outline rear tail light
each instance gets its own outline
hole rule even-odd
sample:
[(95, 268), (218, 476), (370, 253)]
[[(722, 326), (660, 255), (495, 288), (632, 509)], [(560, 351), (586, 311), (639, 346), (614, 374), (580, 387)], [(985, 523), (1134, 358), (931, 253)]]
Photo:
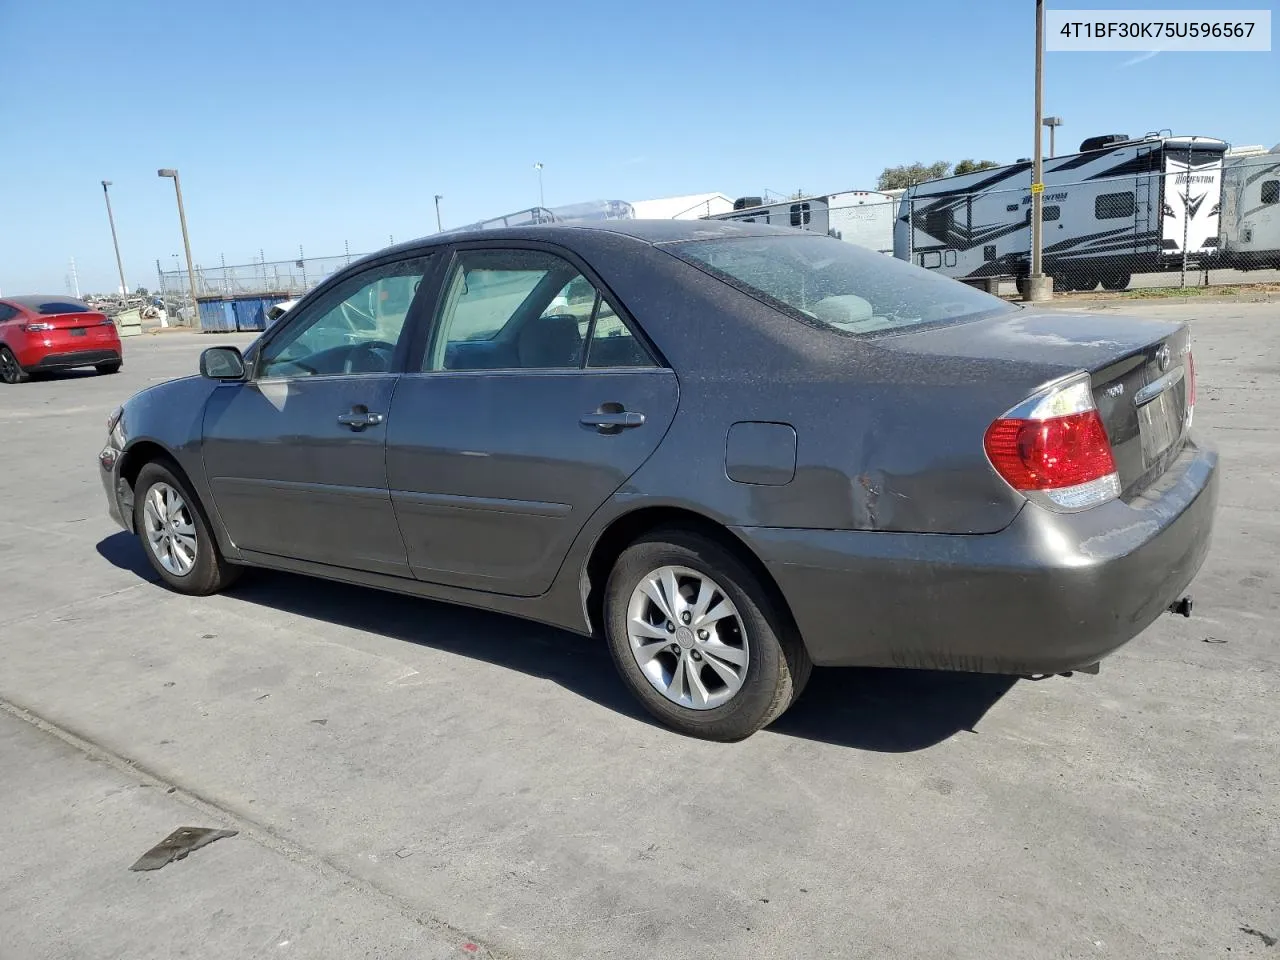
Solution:
[(1108, 436), (1093, 400), (1088, 377), (1084, 376), (1032, 398), (1005, 414), (989, 426), (984, 439), (985, 452), (996, 471), (1013, 487), (1035, 503), (1057, 512), (1074, 512), (1095, 506), (1118, 497), (1121, 487)]
[(55, 325), (49, 322), (31, 322), (23, 325), (22, 329), (26, 332), (44, 332), (56, 329)]

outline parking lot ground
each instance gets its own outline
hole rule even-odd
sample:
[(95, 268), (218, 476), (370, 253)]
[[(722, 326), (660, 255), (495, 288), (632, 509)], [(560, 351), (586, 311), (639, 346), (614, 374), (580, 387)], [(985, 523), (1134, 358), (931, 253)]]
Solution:
[[(126, 366), (118, 376), (67, 375), (0, 391), (0, 701), (0, 959), (285, 956), (710, 957), (1204, 958), (1277, 955), (1262, 936), (1280, 936), (1280, 700), (1279, 696), (1280, 320), (1273, 304), (1122, 305), (1136, 315), (1192, 318), (1199, 380), (1198, 431), (1222, 448), (1225, 474), (1213, 550), (1195, 584), (1195, 618), (1164, 617), (1090, 676), (1041, 680), (870, 670), (819, 670), (804, 698), (774, 726), (737, 745), (691, 741), (651, 724), (629, 700), (603, 649), (589, 640), (494, 615), (280, 574), (255, 572), (222, 596), (186, 599), (159, 587), (135, 541), (110, 524), (95, 471), (107, 411), (135, 389), (194, 370), (200, 348), (236, 339), (177, 334), (126, 340)], [(241, 830), (155, 873), (129, 873), (129, 864), (176, 826)]]

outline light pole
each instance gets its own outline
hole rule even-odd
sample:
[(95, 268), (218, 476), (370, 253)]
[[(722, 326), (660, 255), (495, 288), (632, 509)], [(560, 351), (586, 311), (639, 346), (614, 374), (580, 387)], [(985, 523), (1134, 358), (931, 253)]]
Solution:
[(104, 191), (104, 197), (106, 204), (120, 280), (122, 298), (128, 298), (128, 288), (123, 268), (109, 195), (108, 187), (113, 183), (104, 179), (101, 183)]
[(198, 320), (198, 311), (197, 294), (193, 263), (178, 171), (171, 168), (162, 168), (157, 171), (158, 176), (164, 178), (173, 178), (187, 263), (192, 315), (191, 321), (194, 325)]
[(1050, 299), (1052, 292), (1052, 279), (1044, 276), (1042, 266), (1043, 154), (1042, 145), (1042, 117), (1044, 22), (1044, 0), (1036, 0), (1035, 9), (1036, 28), (1035, 51), (1034, 105), (1035, 119), (1035, 143), (1033, 159), (1031, 192), (1030, 271), (1024, 292), (1024, 299), (1028, 301), (1041, 301)]
[(1049, 128), (1050, 139), (1049, 158), (1055, 158), (1055, 135), (1056, 127), (1062, 125), (1063, 121), (1060, 117), (1052, 116), (1043, 118), (1042, 122), (1044, 126)]
[(435, 194), (434, 197), (437, 220), (437, 226), (438, 232), (442, 232), (442, 227), (440, 209), (440, 202), (444, 195)]
[(538, 174), (539, 194), (539, 207), (541, 208), (545, 207), (545, 203), (543, 189), (543, 164), (540, 162), (536, 162), (534, 167)]

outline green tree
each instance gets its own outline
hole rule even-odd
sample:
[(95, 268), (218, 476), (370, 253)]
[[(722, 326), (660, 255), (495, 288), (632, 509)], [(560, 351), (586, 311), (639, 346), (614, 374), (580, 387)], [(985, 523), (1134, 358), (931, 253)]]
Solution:
[(965, 159), (955, 164), (953, 175), (960, 175), (995, 168), (1000, 165), (996, 161), (988, 160), (976, 161), (969, 159)]
[(951, 169), (951, 163), (944, 161), (938, 161), (932, 164), (914, 163), (885, 168), (878, 179), (878, 190), (904, 189), (914, 183), (946, 177)]
[(147, 296), (149, 293), (148, 289), (144, 286), (138, 286), (135, 291), (135, 295), (142, 296)]

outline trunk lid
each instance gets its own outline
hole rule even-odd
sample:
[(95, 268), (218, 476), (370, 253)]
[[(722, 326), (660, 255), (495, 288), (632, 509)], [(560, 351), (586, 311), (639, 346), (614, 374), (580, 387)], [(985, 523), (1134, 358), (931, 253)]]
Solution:
[[(1027, 311), (1002, 314), (971, 322), (877, 338), (880, 347), (950, 364), (973, 360), (974, 371), (1028, 396), (1050, 381), (1081, 371), (1088, 371), (1094, 400), (1108, 435), (1120, 480), (1122, 498), (1130, 500), (1161, 476), (1185, 445), (1191, 420), (1190, 335), (1185, 324), (1108, 315), (1060, 311)], [(1006, 403), (1007, 389), (992, 390), (995, 405)], [(990, 411), (994, 421), (1007, 407)]]
[(105, 315), (99, 312), (73, 312), (75, 313), (43, 314), (32, 318), (31, 323), (48, 323), (56, 330), (71, 330), (92, 328), (106, 325), (110, 322)]

